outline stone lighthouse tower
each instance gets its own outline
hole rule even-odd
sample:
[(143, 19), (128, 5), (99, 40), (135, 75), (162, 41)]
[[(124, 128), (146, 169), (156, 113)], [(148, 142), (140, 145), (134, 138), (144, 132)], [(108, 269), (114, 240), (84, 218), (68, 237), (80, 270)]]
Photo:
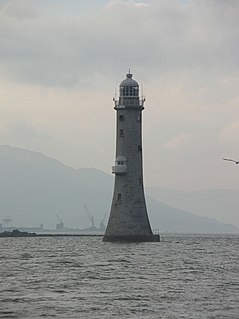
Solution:
[(143, 178), (142, 155), (142, 111), (144, 108), (144, 100), (140, 100), (139, 95), (139, 85), (132, 77), (130, 72), (126, 75), (126, 79), (121, 82), (119, 90), (119, 101), (114, 99), (116, 114), (116, 153), (115, 164), (112, 168), (112, 173), (115, 174), (115, 183), (110, 216), (103, 240), (111, 242), (118, 241), (135, 242), (154, 241), (155, 237), (152, 232), (147, 213), (144, 193)]

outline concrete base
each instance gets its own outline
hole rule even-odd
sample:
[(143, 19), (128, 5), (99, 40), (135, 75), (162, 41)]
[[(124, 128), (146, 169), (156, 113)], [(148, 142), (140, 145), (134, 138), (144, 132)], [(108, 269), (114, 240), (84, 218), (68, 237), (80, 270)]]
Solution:
[(121, 236), (108, 236), (106, 234), (103, 238), (103, 241), (106, 242), (158, 242), (160, 241), (160, 237), (159, 235), (155, 235), (143, 236), (139, 235)]

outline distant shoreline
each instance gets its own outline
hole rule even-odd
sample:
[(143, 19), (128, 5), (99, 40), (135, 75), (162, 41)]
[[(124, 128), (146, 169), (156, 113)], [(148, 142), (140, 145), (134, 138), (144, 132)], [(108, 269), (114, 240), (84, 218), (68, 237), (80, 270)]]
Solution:
[[(103, 233), (99, 234), (93, 233), (50, 233), (52, 232), (44, 233), (39, 233), (23, 231), (19, 231), (18, 229), (15, 229), (11, 231), (6, 231), (0, 232), (0, 238), (17, 238), (24, 237), (22, 238), (31, 237), (103, 237), (104, 235)], [(215, 237), (220, 236), (234, 236), (238, 237), (239, 233), (210, 233), (182, 232), (160, 232), (160, 235), (164, 237), (173, 236), (173, 237), (192, 236), (204, 236), (202, 237), (213, 236)]]
[(57, 234), (50, 233), (42, 234), (38, 234), (34, 232), (26, 232), (20, 231), (17, 229), (16, 229), (12, 231), (5, 231), (0, 233), (0, 238), (12, 237), (16, 238), (23, 237), (103, 237), (103, 234), (77, 234), (61, 233), (63, 234), (55, 233)]

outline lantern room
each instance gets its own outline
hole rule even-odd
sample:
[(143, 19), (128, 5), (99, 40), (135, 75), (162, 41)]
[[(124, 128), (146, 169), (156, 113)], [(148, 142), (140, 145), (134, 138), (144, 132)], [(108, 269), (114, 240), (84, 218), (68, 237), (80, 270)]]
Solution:
[(134, 97), (138, 97), (139, 95), (139, 86), (137, 82), (132, 78), (132, 74), (129, 72), (130, 73), (126, 74), (126, 79), (121, 82), (120, 87), (120, 97), (128, 97), (126, 98)]

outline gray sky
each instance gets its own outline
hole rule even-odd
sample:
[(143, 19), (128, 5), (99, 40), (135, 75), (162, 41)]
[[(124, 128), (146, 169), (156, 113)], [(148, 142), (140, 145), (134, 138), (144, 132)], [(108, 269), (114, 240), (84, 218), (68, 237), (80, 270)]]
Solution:
[(146, 185), (183, 189), (238, 188), (239, 180), (239, 166), (223, 161), (222, 157), (239, 158), (239, 26), (239, 0), (170, 0), (120, 1), (38, 0), (0, 0), (0, 144), (7, 144), (41, 152), (74, 167), (94, 167), (111, 173), (115, 149), (115, 113), (112, 99), (115, 91), (130, 67), (136, 80), (143, 85), (146, 102), (144, 114), (144, 172)]

